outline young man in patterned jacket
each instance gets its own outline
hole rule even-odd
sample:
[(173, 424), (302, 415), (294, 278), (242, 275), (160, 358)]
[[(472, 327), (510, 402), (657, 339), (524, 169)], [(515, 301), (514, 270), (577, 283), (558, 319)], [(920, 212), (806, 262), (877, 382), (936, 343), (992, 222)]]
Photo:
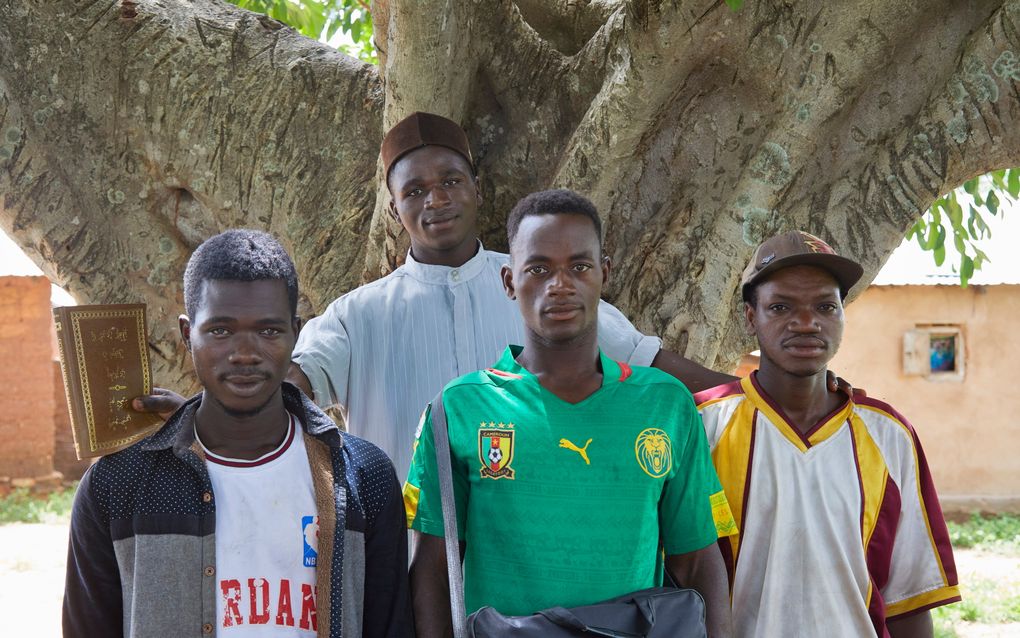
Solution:
[(406, 536), (401, 496), (392, 463), (376, 446), (341, 431), (299, 389), (284, 383), (301, 320), (296, 316), (297, 280), (292, 262), (280, 244), (266, 233), (233, 229), (205, 241), (190, 258), (185, 276), (186, 315), (179, 317), (181, 333), (204, 391), (185, 403), (157, 433), (127, 449), (99, 460), (82, 478), (73, 507), (63, 618), (64, 637), (271, 636), (363, 636), (394, 637), (413, 636), (406, 571)]

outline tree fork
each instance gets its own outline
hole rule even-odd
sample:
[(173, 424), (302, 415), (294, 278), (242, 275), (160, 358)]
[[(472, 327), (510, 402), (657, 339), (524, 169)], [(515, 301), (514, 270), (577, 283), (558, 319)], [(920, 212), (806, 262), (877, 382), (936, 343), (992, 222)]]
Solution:
[(725, 366), (747, 349), (736, 311), (737, 279), (755, 243), (771, 232), (798, 226), (823, 236), (874, 273), (932, 199), (977, 173), (1020, 164), (1017, 80), (1020, 76), (1020, 0), (806, 2), (758, 2), (734, 13), (715, 0), (645, 1), (376, 0), (371, 4), (382, 66), (364, 65), (272, 21), (220, 3), (63, 2), (0, 4), (0, 222), (53, 279), (87, 302), (147, 301), (160, 354), (155, 378), (182, 391), (190, 385), (174, 319), (182, 306), (180, 277), (189, 252), (206, 236), (232, 226), (260, 227), (280, 235), (296, 259), (303, 289), (302, 314), (318, 312), (335, 296), (400, 264), (407, 246), (385, 209), (388, 199), (378, 165), (378, 147), (386, 127), (413, 110), (432, 110), (462, 121), (471, 139), (486, 196), (481, 225), (487, 247), (504, 248), (503, 220), (512, 203), (528, 192), (554, 186), (576, 188), (593, 199), (605, 217), (608, 253), (616, 265), (608, 294), (643, 330), (663, 335), (667, 344), (708, 365)]

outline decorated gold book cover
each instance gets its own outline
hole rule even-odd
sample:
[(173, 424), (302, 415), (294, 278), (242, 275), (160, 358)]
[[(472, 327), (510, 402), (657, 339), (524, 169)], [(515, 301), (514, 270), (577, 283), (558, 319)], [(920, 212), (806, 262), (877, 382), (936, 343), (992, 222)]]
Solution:
[(59, 306), (53, 309), (61, 366), (77, 456), (82, 459), (106, 455), (127, 447), (155, 430), (163, 422), (158, 415), (135, 412), (129, 405), (134, 397), (151, 392), (151, 372), (147, 349), (146, 313), (144, 304)]

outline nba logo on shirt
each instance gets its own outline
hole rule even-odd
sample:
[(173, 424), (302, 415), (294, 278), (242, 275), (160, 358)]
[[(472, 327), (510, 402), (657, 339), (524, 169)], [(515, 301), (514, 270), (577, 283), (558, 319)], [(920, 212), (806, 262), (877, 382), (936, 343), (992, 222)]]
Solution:
[(303, 546), (303, 565), (306, 567), (315, 567), (317, 560), (317, 551), (319, 528), (318, 516), (306, 516), (302, 518)]

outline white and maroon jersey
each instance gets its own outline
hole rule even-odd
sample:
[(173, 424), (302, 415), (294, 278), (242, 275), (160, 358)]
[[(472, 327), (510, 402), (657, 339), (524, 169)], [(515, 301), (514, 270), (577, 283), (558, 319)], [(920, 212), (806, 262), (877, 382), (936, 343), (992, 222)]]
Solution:
[(950, 542), (934, 487), (918, 438), (909, 423), (889, 406), (873, 399), (855, 397), (803, 434), (793, 426), (780, 407), (764, 393), (753, 376), (696, 394), (695, 401), (703, 418), (715, 466), (739, 528), (739, 534), (719, 540), (729, 570), (736, 635), (742, 637), (817, 636), (857, 638), (870, 635), (887, 636), (886, 620), (959, 600), (958, 582)]
[(318, 543), (318, 518), (310, 467), (301, 426), (291, 414), (288, 432), (282, 444), (275, 450), (255, 460), (241, 460), (217, 456), (202, 445), (216, 501), (215, 574), (217, 585), (217, 635), (225, 638), (310, 637), (316, 636), (316, 566)]

